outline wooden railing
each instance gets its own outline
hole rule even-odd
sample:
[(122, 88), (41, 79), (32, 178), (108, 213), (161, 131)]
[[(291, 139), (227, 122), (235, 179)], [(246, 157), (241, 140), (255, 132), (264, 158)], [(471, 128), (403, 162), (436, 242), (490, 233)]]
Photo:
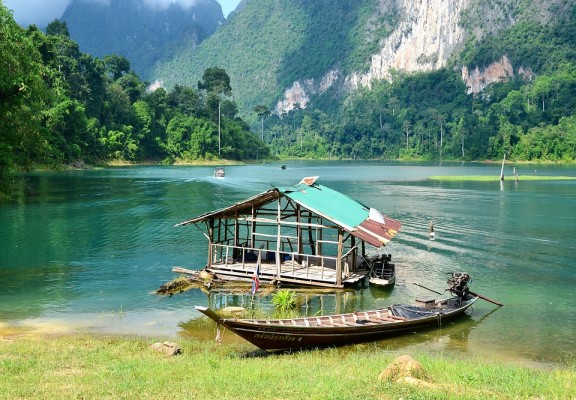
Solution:
[[(267, 242), (265, 242), (258, 248), (243, 246), (237, 246), (225, 244), (212, 244), (212, 265), (216, 267), (226, 267), (230, 264), (241, 264), (242, 269), (247, 269), (247, 264), (251, 270), (258, 260), (263, 264), (275, 264), (278, 268), (282, 263), (291, 267), (292, 274), (298, 269), (302, 267), (306, 268), (306, 277), (309, 277), (309, 267), (314, 265), (320, 267), (321, 278), (324, 278), (324, 273), (326, 269), (335, 270), (339, 258), (331, 256), (304, 254), (286, 251), (278, 251), (266, 249)], [(341, 270), (345, 275), (348, 272), (350, 263), (348, 259), (353, 252), (354, 248), (348, 251), (341, 259), (342, 266)], [(281, 272), (277, 269), (277, 273)]]

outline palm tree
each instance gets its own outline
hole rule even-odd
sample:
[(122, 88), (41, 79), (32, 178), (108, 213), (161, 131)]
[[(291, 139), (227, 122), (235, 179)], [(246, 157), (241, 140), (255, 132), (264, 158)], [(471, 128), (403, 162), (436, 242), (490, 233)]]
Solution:
[(263, 128), (263, 119), (271, 114), (271, 111), (264, 105), (257, 105), (253, 110), (261, 119), (261, 140), (264, 141)]

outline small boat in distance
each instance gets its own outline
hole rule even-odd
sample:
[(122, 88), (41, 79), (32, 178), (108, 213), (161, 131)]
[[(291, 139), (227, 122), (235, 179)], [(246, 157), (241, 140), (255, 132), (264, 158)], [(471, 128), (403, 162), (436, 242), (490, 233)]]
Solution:
[(386, 255), (384, 253), (382, 256), (377, 258), (371, 262), (369, 260), (370, 269), (369, 282), (376, 286), (387, 287), (391, 286), (395, 284), (395, 264), (391, 263), (391, 254)]
[(468, 274), (454, 273), (449, 282), (449, 291), (455, 296), (442, 300), (417, 300), (415, 305), (399, 304), (372, 310), (330, 315), (283, 319), (249, 319), (227, 318), (219, 315), (209, 308), (196, 305), (196, 309), (216, 322), (219, 330), (222, 325), (261, 349), (267, 351), (281, 351), (308, 348), (323, 348), (383, 339), (387, 337), (428, 327), (436, 326), (463, 315), (466, 311), (480, 296), (468, 290), (467, 284), (470, 279)]
[(217, 178), (224, 178), (225, 176), (225, 172), (224, 168), (216, 168), (214, 171), (214, 177)]

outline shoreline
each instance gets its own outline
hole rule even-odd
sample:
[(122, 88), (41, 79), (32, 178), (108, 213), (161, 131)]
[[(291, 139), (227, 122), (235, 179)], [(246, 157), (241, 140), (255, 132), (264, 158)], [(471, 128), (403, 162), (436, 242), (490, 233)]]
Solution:
[[(205, 166), (234, 165), (250, 165), (263, 163), (265, 164), (280, 163), (288, 161), (360, 161), (380, 162), (419, 163), (423, 162), (430, 163), (440, 163), (444, 162), (451, 163), (465, 163), (494, 164), (501, 165), (502, 161), (494, 160), (441, 160), (405, 159), (340, 159), (320, 158), (316, 159), (302, 158), (278, 158), (276, 159), (254, 160), (244, 160), (240, 161), (223, 159), (219, 160), (178, 161), (171, 164), (163, 164), (160, 162), (147, 161), (137, 162), (130, 162), (114, 160), (100, 165), (104, 167), (123, 166), (156, 165), (187, 166)], [(505, 165), (553, 165), (562, 166), (560, 165), (572, 166), (576, 165), (576, 160), (572, 161), (519, 161), (505, 160)]]
[[(317, 159), (299, 158), (274, 158), (262, 160), (230, 160), (226, 159), (212, 160), (201, 160), (187, 161), (179, 160), (170, 164), (165, 164), (160, 161), (146, 160), (135, 162), (123, 160), (110, 160), (105, 162), (94, 164), (86, 164), (82, 162), (78, 164), (62, 164), (56, 167), (51, 167), (44, 165), (38, 165), (33, 167), (30, 171), (64, 171), (83, 170), (102, 169), (120, 167), (159, 166), (211, 166), (215, 167), (222, 166), (236, 166), (262, 164), (270, 164), (294, 161), (318, 161), (322, 162), (341, 161), (373, 162), (412, 163), (464, 163), (493, 165), (501, 165), (503, 162), (496, 160), (441, 160), (405, 159), (339, 159), (321, 158)], [(572, 166), (576, 165), (576, 160), (572, 161), (518, 161), (506, 160), (504, 164), (508, 166), (519, 165), (525, 166), (529, 165), (548, 166)], [(16, 173), (21, 173), (26, 171), (12, 171)]]
[[(14, 323), (0, 322), (0, 342), (5, 341), (12, 342), (16, 341), (39, 340), (45, 341), (73, 339), (79, 337), (89, 337), (96, 341), (101, 340), (106, 341), (108, 337), (123, 341), (190, 341), (201, 342), (208, 346), (214, 343), (215, 327), (211, 320), (200, 316), (187, 330), (179, 326), (180, 330), (169, 333), (161, 329), (154, 333), (151, 328), (144, 331), (134, 330), (122, 331), (103, 326), (98, 327), (77, 325), (71, 323), (67, 324), (65, 320), (49, 321), (41, 321), (25, 320)], [(504, 352), (497, 348), (486, 347), (462, 352), (458, 347), (445, 349), (440, 344), (433, 341), (413, 344), (398, 344), (393, 337), (378, 341), (347, 345), (335, 348), (315, 349), (304, 350), (303, 352), (328, 352), (339, 351), (346, 353), (355, 347), (367, 346), (375, 350), (382, 350), (401, 353), (418, 353), (434, 358), (448, 355), (460, 361), (471, 360), (476, 362), (484, 360), (488, 360), (512, 367), (523, 367), (538, 370), (565, 369), (576, 364), (576, 358), (560, 360), (538, 360), (510, 352)], [(220, 345), (224, 347), (229, 347), (231, 351), (236, 347), (241, 346), (260, 352), (255, 346), (228, 331)]]

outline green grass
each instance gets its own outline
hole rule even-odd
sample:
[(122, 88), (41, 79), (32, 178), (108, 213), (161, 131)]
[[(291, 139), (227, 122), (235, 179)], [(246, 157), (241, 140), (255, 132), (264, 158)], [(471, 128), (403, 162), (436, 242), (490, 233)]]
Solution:
[(500, 363), (487, 360), (468, 360), (446, 355), (437, 356), (409, 354), (420, 362), (433, 383), (433, 387), (419, 388), (404, 384), (378, 381), (378, 375), (399, 353), (388, 351), (370, 344), (357, 345), (344, 349), (329, 349), (280, 355), (264, 356), (248, 344), (218, 344), (211, 340), (181, 339), (175, 340), (182, 348), (183, 355), (170, 357), (150, 349), (149, 345), (162, 339), (73, 335), (54, 337), (0, 339), (0, 369), (2, 398), (11, 399), (231, 399), (476, 399), (573, 398), (576, 394), (576, 366), (571, 364), (561, 368), (544, 370)]
[[(429, 178), (430, 180), (441, 181), (499, 181), (500, 177), (496, 175), (479, 175), (475, 176), (433, 176)], [(530, 181), (553, 180), (575, 180), (576, 177), (564, 176), (548, 176), (526, 175), (522, 175), (518, 177), (518, 181)], [(513, 181), (515, 177), (509, 176), (511, 177), (505, 177), (505, 181)]]

